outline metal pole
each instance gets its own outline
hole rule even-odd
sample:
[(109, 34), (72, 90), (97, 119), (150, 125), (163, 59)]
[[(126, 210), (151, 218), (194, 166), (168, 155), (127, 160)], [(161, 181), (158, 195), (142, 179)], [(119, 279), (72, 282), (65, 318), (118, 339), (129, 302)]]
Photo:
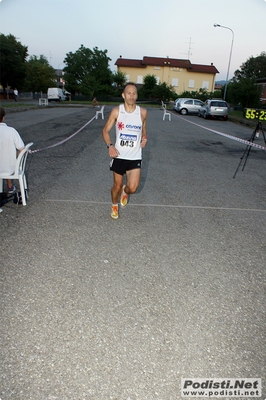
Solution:
[(231, 62), (232, 51), (233, 47), (234, 39), (234, 33), (232, 29), (228, 27), (220, 25), (221, 24), (214, 24), (214, 27), (219, 27), (227, 29), (231, 31), (232, 33), (232, 39), (230, 52), (229, 59), (228, 67), (227, 71), (226, 82), (225, 86), (223, 99), (226, 100), (226, 95), (228, 82), (230, 66)]

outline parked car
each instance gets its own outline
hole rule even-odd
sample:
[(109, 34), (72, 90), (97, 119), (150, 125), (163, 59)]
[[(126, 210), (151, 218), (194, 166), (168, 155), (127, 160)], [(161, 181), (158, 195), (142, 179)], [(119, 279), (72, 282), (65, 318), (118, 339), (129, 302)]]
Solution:
[(175, 110), (183, 115), (190, 114), (198, 114), (198, 112), (201, 106), (205, 104), (200, 100), (196, 99), (183, 98), (179, 98), (181, 99), (177, 99), (174, 104), (174, 110)]
[(173, 106), (173, 110), (176, 110), (177, 104), (177, 102), (181, 102), (180, 101), (185, 99), (182, 98), (177, 98), (174, 102)]
[(208, 101), (207, 99), (203, 106), (199, 108), (198, 115), (199, 117), (208, 118), (208, 117), (217, 118), (222, 118), (226, 121), (228, 119), (228, 115), (229, 109), (228, 104), (223, 100), (217, 100), (209, 99)]

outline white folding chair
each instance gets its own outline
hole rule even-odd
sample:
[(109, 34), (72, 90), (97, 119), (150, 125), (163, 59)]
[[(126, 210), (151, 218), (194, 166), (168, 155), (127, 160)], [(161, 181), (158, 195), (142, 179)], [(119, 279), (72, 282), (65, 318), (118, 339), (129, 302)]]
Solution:
[(171, 113), (167, 112), (166, 107), (164, 108), (163, 117), (163, 121), (164, 121), (166, 116), (168, 116), (170, 122), (171, 120)]
[(105, 104), (104, 107), (103, 105), (99, 111), (96, 111), (95, 119), (98, 119), (98, 116), (101, 115), (103, 120), (104, 118), (104, 112)]
[(19, 180), (19, 183), (22, 200), (22, 203), (25, 207), (26, 203), (26, 198), (25, 191), (27, 191), (28, 185), (27, 187), (27, 182), (25, 174), (25, 170), (26, 162), (29, 150), (29, 148), (33, 145), (32, 141), (31, 143), (27, 144), (23, 150), (20, 153), (16, 160), (15, 170), (13, 174), (9, 174), (1, 173), (0, 171), (0, 180), (5, 179), (9, 179), (13, 180), (15, 179)]

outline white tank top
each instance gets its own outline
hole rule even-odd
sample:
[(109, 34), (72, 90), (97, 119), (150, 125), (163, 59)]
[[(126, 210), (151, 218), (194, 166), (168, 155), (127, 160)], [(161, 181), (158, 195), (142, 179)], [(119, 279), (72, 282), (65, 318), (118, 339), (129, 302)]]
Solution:
[(117, 158), (121, 159), (134, 160), (142, 159), (142, 150), (141, 146), (142, 130), (142, 124), (140, 107), (136, 105), (136, 108), (133, 113), (126, 113), (123, 103), (119, 107), (119, 112), (116, 125), (116, 142), (115, 146), (120, 154)]

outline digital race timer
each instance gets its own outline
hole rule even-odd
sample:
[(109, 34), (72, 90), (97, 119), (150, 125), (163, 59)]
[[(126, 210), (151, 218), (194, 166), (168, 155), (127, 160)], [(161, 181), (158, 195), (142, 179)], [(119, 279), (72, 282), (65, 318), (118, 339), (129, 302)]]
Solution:
[(245, 108), (245, 118), (248, 119), (255, 120), (253, 119), (258, 119), (260, 121), (266, 121), (266, 110), (258, 109), (247, 108), (246, 110)]

